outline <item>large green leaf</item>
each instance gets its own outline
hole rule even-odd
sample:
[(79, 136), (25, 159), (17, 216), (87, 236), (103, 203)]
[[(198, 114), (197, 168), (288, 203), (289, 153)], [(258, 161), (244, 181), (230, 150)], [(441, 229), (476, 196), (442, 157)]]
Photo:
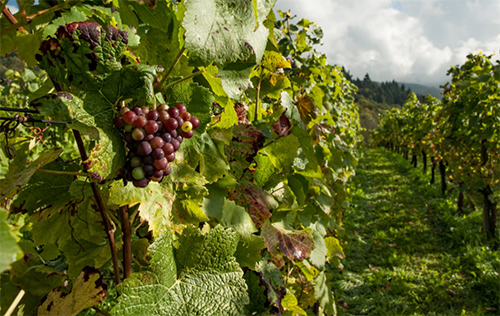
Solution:
[(45, 152), (34, 161), (25, 166), (26, 156), (18, 155), (9, 166), (9, 170), (5, 178), (0, 183), (0, 200), (13, 197), (21, 187), (25, 185), (36, 171), (43, 166), (53, 161), (58, 158), (62, 151), (61, 149), (53, 149)]
[(151, 261), (151, 268), (147, 271), (133, 274), (119, 286), (120, 296), (117, 304), (112, 311), (113, 315), (183, 315), (187, 316), (198, 315), (245, 315), (244, 307), (249, 301), (245, 282), (242, 271), (233, 257), (238, 240), (237, 236), (231, 230), (217, 226), (203, 236), (197, 228), (187, 228), (179, 239), (179, 247), (175, 252), (178, 268), (174, 259), (174, 253), (172, 235), (168, 233), (154, 242), (150, 247)]
[(19, 247), (18, 249), (16, 238), (11, 234), (11, 229), (7, 222), (7, 211), (0, 206), (0, 271), (3, 271), (9, 268), (10, 263), (14, 262), (20, 251)]
[(269, 31), (261, 24), (276, 1), (258, 1), (258, 26), (257, 28), (253, 7), (248, 1), (244, 0), (231, 1), (227, 0), (215, 0), (193, 1), (185, 1), (186, 13), (182, 24), (186, 31), (185, 36), (185, 42), (194, 63), (201, 65), (207, 65), (214, 60), (217, 65), (222, 66), (230, 62), (248, 59), (251, 54), (255, 55), (257, 62), (261, 59), (266, 45)]
[(291, 173), (291, 168), (293, 164), (294, 160), (297, 156), (297, 151), (300, 145), (299, 139), (292, 134), (287, 136), (279, 138), (264, 149), (263, 149), (268, 156), (272, 164), (281, 172), (287, 174)]

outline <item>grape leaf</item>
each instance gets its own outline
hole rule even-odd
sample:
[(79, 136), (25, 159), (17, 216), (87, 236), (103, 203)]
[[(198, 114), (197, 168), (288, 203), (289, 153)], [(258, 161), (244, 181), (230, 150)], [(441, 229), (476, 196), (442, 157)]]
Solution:
[[(69, 193), (70, 187), (74, 179), (74, 176), (55, 174), (39, 173), (35, 173), (31, 178), (26, 186), (22, 188), (10, 207), (11, 212), (27, 212), (30, 214), (37, 210), (59, 202), (68, 202), (72, 199)], [(62, 163), (54, 161), (44, 166), (43, 170), (51, 170), (75, 172), (81, 168), (75, 163)]]
[(252, 234), (245, 240), (240, 240), (236, 251), (235, 256), (237, 261), (241, 267), (246, 267), (252, 270), (256, 269), (256, 265), (261, 259), (261, 253), (265, 246), (263, 240), (258, 236)]
[(261, 16), (265, 17), (273, 6), (275, 1), (259, 1), (258, 10), (259, 8), (258, 28), (255, 27), (255, 15), (253, 11), (253, 6), (244, 0), (231, 1), (225, 0), (209, 0), (204, 2), (194, 1), (185, 1), (186, 13), (182, 25), (185, 29), (185, 44), (189, 51), (191, 59), (198, 65), (207, 65), (212, 61), (221, 66), (233, 61), (248, 59), (251, 54), (255, 55), (257, 62), (262, 58), (269, 33), (268, 29), (261, 24), (263, 20)]
[(117, 304), (112, 311), (113, 315), (195, 315), (245, 315), (244, 305), (248, 304), (247, 287), (243, 278), (243, 274), (233, 256), (238, 239), (232, 230), (217, 226), (203, 236), (197, 228), (187, 228), (179, 239), (179, 247), (175, 252), (178, 268), (174, 260), (174, 255), (172, 235), (168, 233), (164, 236), (157, 239), (150, 247), (151, 261), (151, 268), (147, 271), (133, 274), (119, 286), (120, 296)]
[(66, 294), (62, 293), (61, 288), (53, 289), (47, 296), (46, 300), (38, 307), (38, 315), (55, 315), (53, 316), (59, 315), (74, 316), (84, 309), (102, 303), (102, 302), (106, 296), (106, 284), (103, 283), (102, 277), (96, 269), (86, 268), (78, 276), (73, 285), (70, 293)]
[(37, 66), (37, 61), (35, 57), (42, 39), (42, 29), (34, 33), (26, 34), (21, 31), (11, 32), (10, 34), (4, 35), (1, 38), (0, 54), (4, 56), (8, 54), (15, 50), (18, 54), (20, 59), (26, 62), (30, 66)]
[(340, 244), (338, 239), (332, 236), (330, 237), (326, 237), (325, 240), (325, 244), (328, 251), (327, 253), (327, 257), (331, 259), (334, 255), (335, 256), (341, 259), (344, 259), (345, 257), (342, 246)]
[(66, 274), (48, 266), (45, 266), (41, 258), (37, 255), (29, 254), (25, 254), (23, 258), (12, 263), (9, 273), (13, 284), (20, 287), (27, 292), (35, 296), (42, 297), (48, 293), (53, 289), (57, 287), (62, 286), (67, 276)]
[(261, 285), (265, 286), (269, 302), (277, 306), (280, 312), (284, 311), (283, 310), (282, 301), (286, 294), (286, 289), (282, 275), (278, 268), (272, 263), (263, 260), (258, 263), (256, 271), (259, 273), (261, 280)]
[(25, 158), (20, 155), (16, 157), (10, 165), (9, 170), (4, 179), (0, 183), (0, 200), (13, 197), (21, 187), (27, 183), (35, 172), (43, 166), (55, 160), (62, 153), (62, 149), (54, 149), (45, 152), (34, 161), (25, 166)]
[(246, 211), (250, 214), (251, 218), (254, 223), (256, 228), (260, 228), (272, 215), (270, 211), (273, 208), (278, 206), (277, 203), (269, 193), (263, 189), (249, 182), (245, 183), (241, 183), (233, 190), (229, 191), (229, 199), (235, 201), (236, 204), (245, 207)]
[(292, 134), (287, 136), (279, 138), (264, 149), (263, 149), (268, 156), (271, 162), (279, 171), (287, 174), (291, 172), (291, 168), (295, 158), (297, 155), (297, 151), (300, 145), (299, 139)]
[(63, 92), (57, 92), (59, 93), (50, 94), (34, 100), (30, 104), (30, 106), (35, 108), (39, 113), (44, 115), (53, 120), (62, 121), (66, 121), (69, 128), (77, 130), (91, 139), (95, 140), (99, 139), (99, 132), (96, 127), (95, 118), (84, 109), (83, 102), (81, 99), (69, 93)]
[(222, 212), (222, 217), (220, 221), (221, 224), (227, 227), (232, 227), (240, 236), (242, 241), (251, 241), (254, 232), (257, 232), (257, 230), (249, 215), (243, 207), (237, 205), (232, 201), (226, 200), (223, 207)]
[(267, 296), (265, 292), (266, 288), (261, 285), (261, 279), (258, 273), (251, 271), (247, 271), (244, 276), (246, 282), (248, 286), (248, 292), (250, 299), (250, 304), (246, 307), (249, 311), (248, 315), (254, 315), (256, 312), (258, 316), (260, 314), (266, 311), (266, 302), (269, 306)]
[(313, 250), (315, 246), (313, 236), (309, 233), (305, 231), (291, 231), (276, 227), (276, 226), (268, 222), (267, 222), (262, 226), (261, 236), (264, 240), (267, 249), (273, 256), (276, 252), (276, 246), (278, 246), (281, 251), (288, 259), (292, 260), (295, 258), (302, 260), (310, 256), (311, 251)]
[(213, 183), (226, 174), (229, 169), (229, 165), (224, 156), (220, 152), (209, 135), (209, 134), (205, 132), (200, 137), (198, 141), (195, 145), (196, 150), (200, 153), (201, 157), (200, 164), (200, 171), (201, 173), (209, 183)]
[(272, 177), (276, 175), (276, 170), (272, 164), (268, 156), (262, 154), (260, 151), (254, 158), (256, 165), (255, 171), (253, 175), (254, 177), (254, 183), (259, 186), (264, 186)]
[(116, 181), (111, 184), (109, 191), (109, 195), (108, 206), (115, 209), (121, 206), (127, 205), (131, 207), (139, 203), (139, 210), (141, 218), (149, 223), (150, 228), (153, 230), (155, 236), (162, 234), (170, 223), (170, 212), (172, 209), (172, 203), (174, 198), (172, 193), (172, 189), (167, 185), (155, 183), (150, 183), (147, 188), (137, 188), (130, 184), (124, 186), (122, 182)]
[(221, 79), (221, 83), (224, 90), (230, 98), (235, 99), (239, 99), (242, 93), (246, 90), (253, 87), (252, 83), (250, 79), (250, 75), (255, 65), (256, 65), (255, 60), (251, 60), (249, 61), (243, 61), (233, 62), (220, 69), (219, 70), (219, 75)]
[(323, 178), (323, 175), (319, 166), (315, 151), (312, 142), (311, 137), (307, 132), (307, 131), (298, 126), (294, 126), (291, 130), (293, 135), (295, 135), (297, 139), (300, 144), (298, 155), (294, 162), (294, 167), (296, 172), (304, 176), (316, 178)]
[(16, 258), (20, 253), (20, 250), (17, 244), (16, 238), (12, 235), (11, 230), (7, 222), (7, 211), (2, 207), (0, 207), (0, 273), (9, 268), (10, 263), (14, 262)]
[(333, 294), (329, 285), (329, 281), (326, 272), (322, 271), (315, 280), (315, 293), (314, 298), (319, 302), (320, 308), (323, 312), (325, 314), (329, 316), (338, 314), (336, 312), (335, 300)]
[(298, 301), (296, 297), (291, 293), (286, 293), (285, 297), (283, 298), (281, 302), (286, 311), (290, 312), (294, 315), (307, 315), (307, 313), (299, 306), (298, 305)]

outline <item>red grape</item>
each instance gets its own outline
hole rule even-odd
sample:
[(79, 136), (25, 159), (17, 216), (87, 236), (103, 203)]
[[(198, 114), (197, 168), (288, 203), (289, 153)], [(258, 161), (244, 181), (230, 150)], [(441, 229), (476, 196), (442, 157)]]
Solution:
[(170, 143), (171, 139), (172, 139), (171, 135), (167, 132), (166, 133), (162, 133), (161, 136), (161, 137), (164, 141), (166, 143)]
[(138, 117), (136, 113), (132, 111), (129, 111), (124, 114), (123, 115), (123, 120), (128, 124), (133, 124), (133, 123), (137, 118)]
[(154, 121), (158, 120), (159, 114), (158, 115), (158, 111), (155, 110), (151, 110), (146, 116), (146, 117), (148, 120), (152, 120)]
[(170, 116), (167, 111), (161, 111), (159, 112), (158, 113), (158, 120), (164, 123), (170, 118)]
[(170, 174), (171, 172), (171, 167), (170, 165), (166, 165), (168, 166), (164, 169), (163, 170), (163, 176), (166, 176)]
[(175, 152), (174, 147), (171, 143), (167, 143), (163, 145), (162, 149), (165, 155), (169, 155)]
[(148, 164), (152, 165), (154, 162), (154, 158), (152, 158), (152, 155), (146, 155), (148, 156), (144, 156), (142, 159), (142, 161), (145, 163), (143, 164)]
[(157, 132), (158, 130), (158, 126), (157, 122), (153, 120), (150, 120), (146, 123), (145, 128), (145, 129), (148, 133), (153, 134)]
[(150, 142), (151, 145), (153, 149), (161, 148), (165, 143), (161, 137), (157, 136), (155, 136)]
[(188, 132), (184, 132), (180, 135), (184, 138), (188, 139), (192, 137), (193, 136), (193, 132), (192, 130)]
[(200, 124), (199, 119), (197, 117), (193, 116), (192, 116), (190, 120), (190, 121), (192, 124), (192, 128), (194, 129), (198, 128), (198, 127)]
[(146, 117), (141, 115), (142, 116), (138, 116), (136, 120), (134, 121), (133, 125), (138, 128), (140, 128), (144, 127), (147, 122), (147, 121)]
[(174, 106), (178, 109), (179, 113), (183, 113), (187, 111), (186, 106), (184, 104), (180, 103), (179, 103)]
[(180, 115), (181, 118), (185, 121), (189, 121), (191, 118), (192, 117), (190, 113), (188, 112), (182, 112)]
[(148, 114), (150, 110), (149, 109), (147, 106), (141, 106), (142, 113), (145, 115)]
[(146, 175), (150, 176), (155, 170), (155, 167), (151, 164), (144, 164), (142, 167)]
[(169, 108), (168, 107), (166, 104), (163, 104), (159, 105), (156, 109), (158, 112), (165, 111)]
[(179, 114), (179, 110), (178, 109), (174, 107), (170, 107), (167, 111), (171, 118), (177, 118)]
[(168, 164), (167, 158), (160, 158), (162, 159), (155, 160), (154, 165), (157, 170), (161, 170), (165, 168)]
[(166, 121), (164, 125), (167, 130), (172, 131), (178, 128), (178, 122), (175, 118), (171, 117)]
[(175, 159), (175, 153), (172, 153), (172, 154), (165, 156), (165, 158), (163, 159), (165, 159), (169, 162), (173, 162)]

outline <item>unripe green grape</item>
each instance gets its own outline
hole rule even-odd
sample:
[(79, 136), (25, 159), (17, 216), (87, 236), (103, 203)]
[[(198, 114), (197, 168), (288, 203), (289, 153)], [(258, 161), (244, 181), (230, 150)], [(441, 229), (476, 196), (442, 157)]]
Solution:
[(139, 180), (145, 177), (145, 173), (142, 167), (137, 167), (132, 170), (132, 175), (134, 179)]

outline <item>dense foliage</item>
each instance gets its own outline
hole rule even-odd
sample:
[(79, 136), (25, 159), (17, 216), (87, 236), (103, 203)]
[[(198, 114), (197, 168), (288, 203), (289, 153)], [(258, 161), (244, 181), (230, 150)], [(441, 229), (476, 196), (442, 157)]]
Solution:
[(494, 188), (498, 188), (500, 176), (500, 106), (500, 61), (493, 62), (492, 57), (479, 53), (468, 55), (464, 65), (453, 67), (447, 73), (452, 75), (451, 83), (444, 85), (444, 96), (441, 102), (429, 96), (425, 103), (421, 103), (412, 94), (401, 110), (393, 110), (388, 112), (375, 136), (377, 143), (407, 153), (411, 151), (416, 166), (416, 156), (421, 152), (426, 163), (426, 153), (430, 153), (434, 165), (439, 161), (442, 180), (442, 189), (444, 195), (446, 187), (445, 171), (447, 170), (450, 180), (460, 189), (459, 210), (465, 194), (473, 197), (479, 193), (482, 197), (483, 211), (483, 230), (492, 237), (497, 226), (497, 211), (498, 197), (494, 193)]
[[(1, 16), (2, 55), (14, 49), (28, 65), (40, 67), (44, 72), (9, 73), (19, 85), (5, 88), (1, 94), (9, 107), (29, 110), (2, 125), (1, 223), (2, 227), (1, 303), (2, 313), (12, 306), (15, 314), (70, 315), (106, 312), (115, 315), (268, 315), (334, 315), (336, 309), (330, 282), (344, 255), (338, 239), (343, 233), (341, 218), (351, 199), (349, 185), (356, 163), (356, 145), (360, 136), (359, 116), (354, 100), (355, 86), (312, 45), (321, 43), (322, 31), (316, 24), (304, 19), (293, 25), (291, 13), (281, 13), (278, 21), (272, 10), (275, 1), (184, 0), (179, 2), (161, 1), (139, 2), (115, 0), (103, 4), (92, 1), (42, 1), (35, 5), (26, 4), (13, 19)], [(138, 149), (134, 140), (125, 145), (123, 129), (113, 126), (113, 119), (128, 109), (172, 108), (181, 102), (200, 121), (191, 138), (178, 139), (182, 144), (169, 165), (169, 175), (159, 182), (151, 181), (145, 189), (126, 184), (125, 163)]]

